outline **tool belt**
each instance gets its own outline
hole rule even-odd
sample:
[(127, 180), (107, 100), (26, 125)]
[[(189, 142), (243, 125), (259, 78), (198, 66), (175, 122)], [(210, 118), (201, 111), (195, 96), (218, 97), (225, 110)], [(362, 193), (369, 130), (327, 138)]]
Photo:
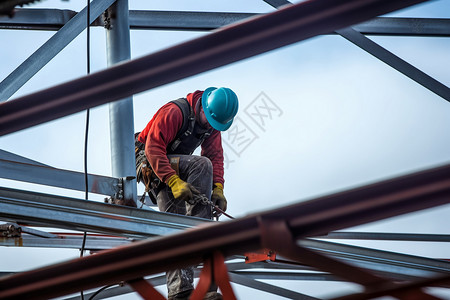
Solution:
[[(139, 132), (135, 134), (135, 148), (136, 170), (136, 179), (138, 183), (143, 182), (145, 186), (145, 190), (148, 194), (153, 203), (156, 204), (156, 197), (161, 190), (166, 186), (156, 175), (146, 157), (145, 152), (145, 145), (138, 140)], [(179, 174), (179, 165), (180, 157), (170, 157), (169, 160), (171, 166), (175, 171), (178, 176)], [(145, 196), (145, 192), (143, 196)]]
[[(156, 205), (156, 197), (162, 186), (161, 182), (152, 169), (150, 164), (147, 159), (145, 153), (145, 145), (138, 140), (139, 132), (135, 134), (135, 148), (136, 170), (136, 179), (138, 183), (141, 182), (145, 185), (145, 190), (148, 194), (152, 202)], [(143, 198), (145, 196), (144, 192)]]

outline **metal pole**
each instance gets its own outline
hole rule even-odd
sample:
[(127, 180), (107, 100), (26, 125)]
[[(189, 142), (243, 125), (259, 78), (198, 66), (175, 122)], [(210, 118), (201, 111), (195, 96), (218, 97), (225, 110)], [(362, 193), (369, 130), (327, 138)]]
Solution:
[[(131, 96), (119, 101), (115, 102), (109, 104), (111, 157), (112, 173), (112, 177), (122, 177), (135, 176), (134, 136), (134, 129), (133, 100)], [(108, 66), (130, 59), (130, 43), (129, 20), (128, 0), (118, 0), (107, 10), (107, 16), (110, 20), (110, 24), (106, 27), (107, 47), (107, 54)], [(136, 179), (124, 181), (124, 199), (133, 199), (136, 203), (137, 197), (137, 192)]]

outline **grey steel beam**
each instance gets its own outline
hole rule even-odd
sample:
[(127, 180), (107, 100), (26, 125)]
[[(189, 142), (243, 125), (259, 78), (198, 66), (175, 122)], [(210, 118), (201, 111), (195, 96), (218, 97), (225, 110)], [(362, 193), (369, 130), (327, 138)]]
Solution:
[(445, 300), (445, 299), (427, 294), (422, 294), (422, 288), (427, 287), (433, 286), (446, 285), (450, 284), (450, 275), (446, 276), (443, 276), (436, 278), (425, 279), (423, 280), (405, 283), (400, 283), (393, 285), (387, 285), (378, 289), (374, 289), (372, 290), (368, 289), (361, 293), (352, 294), (344, 296), (333, 298), (329, 300), (358, 300), (377, 299), (383, 296), (393, 296), (398, 299), (409, 299), (432, 300)]
[(12, 17), (4, 15), (0, 15), (0, 29), (32, 30), (58, 30), (73, 18), (78, 13), (72, 10), (50, 9), (30, 9), (16, 8)]
[[(112, 176), (121, 178), (130, 177), (135, 177), (136, 173), (135, 166), (134, 127), (133, 98), (131, 96), (109, 104), (110, 142), (111, 156)], [(117, 0), (107, 11), (108, 21), (109, 25), (106, 27), (107, 61), (109, 67), (119, 63), (130, 59), (130, 38), (128, 12), (128, 0)], [(137, 202), (137, 183), (135, 178), (124, 182), (124, 188), (123, 199), (130, 201)]]
[[(22, 233), (21, 237), (8, 237), (0, 236), (0, 246), (11, 247), (27, 247), (50, 248), (57, 248), (80, 249), (82, 244), (83, 239), (83, 235), (54, 234), (56, 237), (49, 238), (39, 237), (35, 235), (25, 234)], [(88, 251), (93, 250), (97, 251), (100, 250), (108, 249), (128, 244), (133, 241), (132, 239), (122, 238), (111, 236), (105, 236), (88, 234), (87, 237), (84, 249)], [(26, 228), (23, 225), (22, 228)]]
[(257, 280), (278, 280), (301, 281), (342, 281), (342, 279), (327, 273), (323, 273), (317, 272), (318, 273), (290, 272), (281, 272), (259, 271), (234, 271), (231, 273)]
[(353, 29), (365, 35), (401, 36), (442, 37), (450, 37), (450, 19), (428, 18), (408, 18), (386, 17), (378, 17), (362, 23), (352, 26)]
[(334, 232), (331, 232), (326, 235), (318, 237), (316, 238), (325, 239), (337, 239), (360, 240), (374, 240), (397, 241), (404, 241), (427, 242), (450, 242), (450, 235), (444, 234), (421, 234), (399, 233), (393, 233), (371, 232), (345, 232), (338, 231)]
[[(207, 256), (218, 250), (226, 257), (238, 255), (261, 248), (264, 233), (261, 229), (266, 222), (283, 221), (295, 240), (322, 233), (342, 229), (439, 205), (447, 204), (450, 196), (450, 165), (442, 167), (416, 173), (295, 204), (288, 206), (226, 222), (217, 222), (208, 226), (203, 226), (168, 236), (137, 242), (98, 254), (11, 276), (0, 280), (0, 296), (4, 299), (26, 298), (31, 295), (46, 299), (125, 280), (130, 280), (176, 268), (199, 264)], [(276, 248), (272, 250), (282, 253), (283, 249)], [(130, 208), (130, 212), (139, 211)]]
[(0, 220), (15, 222), (20, 224), (94, 232), (119, 236), (140, 238), (173, 233), (207, 222), (208, 220), (147, 210), (137, 209), (85, 200), (70, 198), (4, 188), (0, 188)]
[(29, 164), (44, 166), (49, 166), (44, 164), (43, 164), (40, 162), (33, 160), (30, 159), (13, 153), (0, 149), (0, 159), (15, 162), (19, 162)]
[[(450, 88), (413, 66), (387, 50), (366, 37), (355, 29), (350, 27), (336, 30), (336, 32), (359, 47), (366, 51), (416, 82), (448, 101), (450, 101)], [(286, 0), (263, 0), (276, 8), (283, 6), (289, 6), (293, 4)]]
[[(214, 30), (219, 28), (248, 18), (257, 16), (262, 14), (250, 13), (206, 12), (172, 11), (155, 11), (129, 10), (130, 29), (167, 30), (184, 30), (205, 31)], [(450, 37), (450, 19), (436, 18), (408, 18), (386, 17), (377, 17), (373, 19), (353, 26), (352, 28), (366, 35), (401, 36), (411, 36)], [(0, 16), (0, 29), (41, 30), (58, 30), (68, 22), (77, 12), (68, 10), (48, 9), (16, 9), (15, 15), (11, 18), (7, 16)], [(103, 16), (99, 16), (92, 24), (92, 26), (106, 26)], [(328, 34), (334, 34), (333, 31)]]
[[(71, 19), (56, 33), (9, 75), (0, 83), (0, 103), (6, 101), (42, 68), (74, 39), (86, 28), (87, 12), (87, 8), (85, 8)], [(103, 13), (115, 0), (94, 0), (91, 4), (90, 15), (90, 22), (94, 21), (97, 17)]]
[(217, 12), (193, 12), (171, 11), (142, 11), (130, 10), (130, 29), (176, 30), (183, 30), (206, 31), (213, 30), (245, 19), (251, 17), (257, 16), (260, 14), (250, 13), (239, 13)]
[(119, 100), (131, 95), (216, 68), (278, 48), (363, 21), (392, 11), (426, 1), (422, 0), (392, 1), (384, 0), (372, 1), (350, 0), (344, 1), (317, 0), (302, 2), (263, 16), (254, 18), (156, 53), (148, 55), (72, 81), (2, 104), (0, 112), (0, 135), (6, 134), (103, 104)]
[[(44, 185), (81, 191), (85, 191), (84, 173), (54, 168), (52, 167), (19, 162), (16, 162), (0, 159), (0, 178), (20, 181)], [(100, 175), (88, 174), (88, 178), (89, 182), (88, 191), (92, 193), (113, 196), (119, 191), (119, 179)]]
[(441, 97), (450, 102), (450, 88), (438, 81), (412, 65), (392, 53), (366, 37), (352, 28), (345, 28), (335, 31), (339, 34), (356, 45), (390, 66), (403, 74)]
[(229, 274), (230, 281), (240, 285), (246, 286), (255, 289), (290, 299), (301, 300), (318, 300), (318, 298), (313, 297), (293, 291), (273, 285), (252, 279), (246, 276), (241, 275), (231, 272)]
[[(127, 294), (136, 292), (128, 285), (122, 282), (114, 286), (108, 288), (104, 290), (99, 293), (93, 298), (92, 298), (97, 291), (89, 292), (84, 294), (84, 299), (105, 299), (113, 297)], [(152, 286), (158, 286), (166, 284), (166, 275), (161, 275), (150, 278), (146, 279)], [(63, 298), (63, 300), (82, 300), (81, 296), (74, 296), (67, 298)], [(194, 270), (194, 276), (197, 277), (199, 273), (198, 270)]]
[(359, 267), (383, 274), (401, 275), (410, 277), (427, 278), (438, 276), (444, 274), (450, 274), (450, 262), (442, 260), (428, 258), (391, 252), (360, 247), (327, 242), (308, 239), (299, 241), (299, 244), (308, 248), (342, 260)]

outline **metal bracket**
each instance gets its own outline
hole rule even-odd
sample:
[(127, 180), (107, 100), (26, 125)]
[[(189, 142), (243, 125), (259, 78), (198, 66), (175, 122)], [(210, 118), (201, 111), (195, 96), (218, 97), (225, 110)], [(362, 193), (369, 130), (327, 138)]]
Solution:
[(1, 224), (0, 227), (0, 236), (11, 238), (16, 237), (21, 237), (21, 233), (22, 231), (21, 227), (16, 224), (12, 223), (8, 223), (4, 224)]
[(117, 189), (116, 193), (108, 198), (104, 198), (104, 203), (123, 205), (133, 207), (137, 207), (135, 200), (132, 195), (133, 184), (135, 184), (134, 178), (135, 180), (136, 176), (128, 176), (126, 177), (118, 178), (118, 182), (116, 187)]

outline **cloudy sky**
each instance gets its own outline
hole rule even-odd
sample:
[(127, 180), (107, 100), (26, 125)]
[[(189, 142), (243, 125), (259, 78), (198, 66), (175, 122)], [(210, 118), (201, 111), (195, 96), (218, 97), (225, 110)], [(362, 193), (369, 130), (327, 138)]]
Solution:
[[(450, 103), (429, 91), (339, 36), (329, 35), (314, 38), (211, 71), (166, 85), (134, 96), (134, 131), (140, 131), (161, 105), (195, 90), (215, 86), (229, 86), (239, 95), (240, 110), (234, 126), (222, 135), (226, 157), (225, 188), (230, 214), (237, 217), (335, 192), (412, 172), (450, 163)], [(0, 138), (0, 148), (58, 168), (83, 171), (85, 111)], [(450, 42), (449, 38), (393, 37), (369, 37), (376, 42), (446, 85), (450, 85), (450, 61), (448, 57)], [(86, 33), (83, 32), (11, 98), (17, 97), (86, 75)], [(350, 230), (422, 233), (449, 233), (450, 205), (357, 227)], [(1, 81), (51, 36), (54, 32), (2, 30), (0, 34), (2, 65), (0, 75)], [(274, 9), (262, 1), (130, 1), (130, 9), (157, 10), (248, 12), (259, 13), (269, 12)], [(111, 176), (108, 109), (107, 105), (91, 109), (88, 158), (88, 172)], [(0, 253), (7, 258), (0, 263), (0, 271), (18, 271), (77, 256), (78, 251), (41, 249), (30, 250), (2, 247)], [(132, 30), (131, 35), (132, 59), (208, 33)], [(441, 244), (383, 243), (374, 244), (359, 242), (360, 245), (430, 257), (448, 257), (450, 246)], [(450, 18), (450, 3), (446, 1), (432, 1), (426, 4), (397, 12), (390, 16), (413, 17)], [(105, 32), (103, 28), (91, 28), (91, 72), (106, 68)], [(2, 186), (54, 193), (82, 198), (84, 193), (0, 180)], [(81, 10), (85, 2), (48, 0), (29, 7)], [(323, 296), (313, 283), (308, 291), (315, 296)], [(102, 197), (91, 195), (92, 199), (101, 201)], [(5, 265), (6, 260), (15, 262)], [(289, 283), (280, 283), (289, 288)]]

